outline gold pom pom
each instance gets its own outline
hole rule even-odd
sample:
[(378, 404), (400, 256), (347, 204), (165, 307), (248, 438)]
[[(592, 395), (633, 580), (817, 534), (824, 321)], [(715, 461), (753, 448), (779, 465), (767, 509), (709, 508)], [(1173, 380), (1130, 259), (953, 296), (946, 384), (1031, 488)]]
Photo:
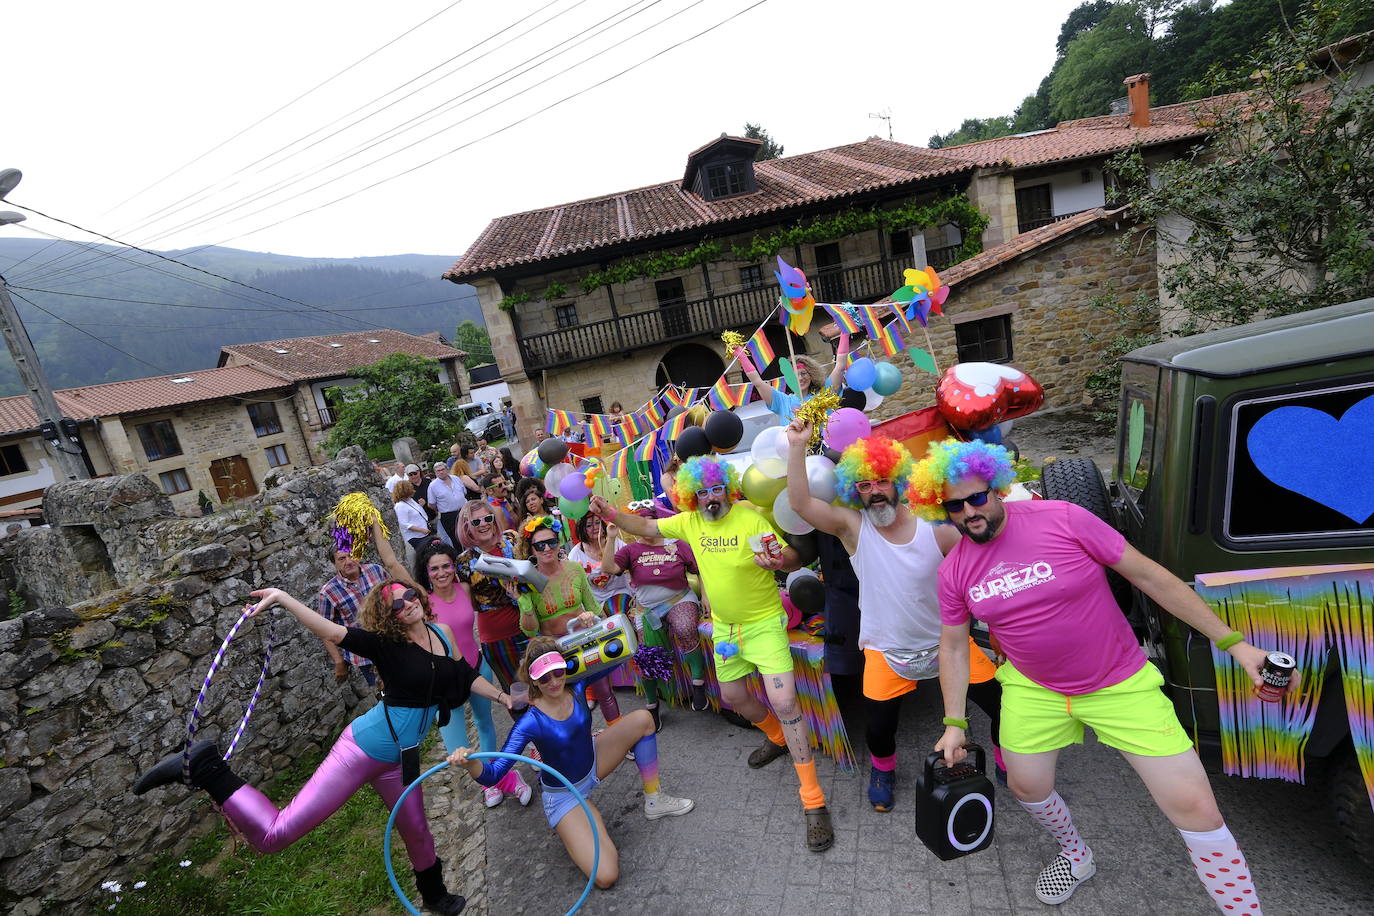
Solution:
[(352, 538), (352, 553), (357, 559), (362, 557), (373, 525), (377, 524), (381, 526), (383, 536), (388, 538), (389, 534), (380, 513), (363, 492), (352, 492), (341, 498), (332, 513), (336, 525), (347, 530)]
[(795, 410), (794, 417), (810, 424), (812, 429), (810, 443), (814, 446), (819, 440), (830, 414), (841, 406), (839, 395), (831, 389), (824, 388), (805, 401)]
[(721, 340), (729, 354), (733, 354), (737, 348), (744, 346), (746, 339), (742, 334), (734, 331), (726, 331), (721, 334)]

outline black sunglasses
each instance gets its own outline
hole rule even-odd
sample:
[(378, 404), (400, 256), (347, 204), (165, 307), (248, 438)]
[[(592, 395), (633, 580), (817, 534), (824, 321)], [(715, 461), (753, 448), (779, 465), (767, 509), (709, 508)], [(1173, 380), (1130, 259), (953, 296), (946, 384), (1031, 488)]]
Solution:
[(495, 519), (493, 514), (480, 517), (469, 519), (467, 524), (472, 527), (478, 527), (484, 525), (493, 523)]
[(943, 500), (940, 505), (948, 514), (952, 515), (963, 511), (965, 504), (973, 508), (981, 507), (987, 503), (991, 490), (990, 488), (959, 499)]
[(391, 603), (391, 610), (393, 613), (400, 612), (408, 602), (416, 600), (418, 595), (415, 589), (408, 589), (398, 598), (394, 598)]
[(542, 552), (558, 547), (558, 540), (554, 538), (531, 542), (531, 545), (534, 550)]

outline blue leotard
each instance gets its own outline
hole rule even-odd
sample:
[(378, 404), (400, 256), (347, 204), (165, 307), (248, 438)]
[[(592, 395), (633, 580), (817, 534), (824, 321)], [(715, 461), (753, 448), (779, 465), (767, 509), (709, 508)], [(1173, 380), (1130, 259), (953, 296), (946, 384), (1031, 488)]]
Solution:
[[(587, 681), (570, 686), (574, 701), (571, 714), (564, 720), (553, 719), (532, 704), (511, 730), (502, 748), (505, 753), (521, 753), (529, 743), (534, 743), (545, 763), (559, 771), (574, 783), (578, 783), (590, 773), (596, 762), (591, 727), (591, 715), (586, 704)], [(513, 765), (513, 760), (504, 758), (494, 761), (484, 761), (482, 772), (476, 781), (485, 786), (495, 785)], [(541, 771), (541, 783), (548, 788), (565, 789), (564, 785)]]

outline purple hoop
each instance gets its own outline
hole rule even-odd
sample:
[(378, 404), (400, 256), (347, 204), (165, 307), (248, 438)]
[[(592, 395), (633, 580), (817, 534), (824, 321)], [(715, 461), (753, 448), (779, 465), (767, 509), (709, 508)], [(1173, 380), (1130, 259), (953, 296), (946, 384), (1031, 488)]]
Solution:
[[(188, 718), (186, 743), (183, 752), (183, 780), (190, 783), (190, 752), (201, 716), (201, 710), (213, 680), (231, 643), (242, 625), (249, 617), (252, 605), (246, 607), (240, 617), (230, 629), (213, 660)], [(223, 760), (229, 760), (243, 735), (260, 695), (268, 673), (274, 640), (275, 617), (269, 625), (263, 662), (256, 687), (236, 731), (223, 756)]]

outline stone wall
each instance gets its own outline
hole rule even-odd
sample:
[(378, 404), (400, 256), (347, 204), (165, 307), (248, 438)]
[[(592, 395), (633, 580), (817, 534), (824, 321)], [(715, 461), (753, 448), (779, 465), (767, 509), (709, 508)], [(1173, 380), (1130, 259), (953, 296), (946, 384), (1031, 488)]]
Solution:
[[(1011, 363), (1027, 372), (1046, 389), (1045, 409), (1075, 406), (1086, 402), (1086, 377), (1101, 365), (1103, 346), (1115, 334), (1139, 331), (1113, 312), (1094, 305), (1093, 298), (1107, 293), (1122, 302), (1138, 294), (1154, 297), (1157, 290), (1155, 252), (1149, 243), (1125, 256), (1115, 250), (1122, 230), (1094, 227), (953, 285), (944, 309), (945, 317), (933, 317), (929, 329), (937, 364), (942, 372), (958, 361), (955, 329), (960, 323), (1010, 315), (1013, 353)], [(915, 368), (905, 353), (891, 360), (900, 367), (904, 380), (902, 387), (871, 414), (876, 423), (933, 404), (937, 378)], [(909, 343), (926, 349), (926, 341), (919, 331)]]
[[(277, 486), (234, 509), (203, 518), (178, 518), (156, 484), (139, 474), (53, 486), (45, 505), (52, 528), (27, 530), (0, 542), (0, 588), (18, 591), (33, 610), (0, 622), (0, 908), (22, 903), (23, 911), (89, 912), (91, 893), (104, 880), (125, 880), (163, 852), (179, 850), (213, 826), (216, 818), (203, 793), (170, 788), (136, 798), (128, 791), (137, 774), (184, 741), (186, 718), (214, 654), (253, 589), (275, 584), (308, 601), (333, 570), (326, 558), (327, 532), (321, 522), (343, 494), (364, 489), (377, 506), (389, 507), (373, 469), (356, 448), (327, 465), (290, 472)], [(373, 701), (361, 678), (336, 686), (320, 642), (278, 609), (271, 673), (233, 764), (242, 777), (257, 784), (302, 756), (329, 746), (347, 721)], [(200, 728), (203, 738), (232, 733), (257, 680), (268, 622), (248, 621), (230, 647)]]

